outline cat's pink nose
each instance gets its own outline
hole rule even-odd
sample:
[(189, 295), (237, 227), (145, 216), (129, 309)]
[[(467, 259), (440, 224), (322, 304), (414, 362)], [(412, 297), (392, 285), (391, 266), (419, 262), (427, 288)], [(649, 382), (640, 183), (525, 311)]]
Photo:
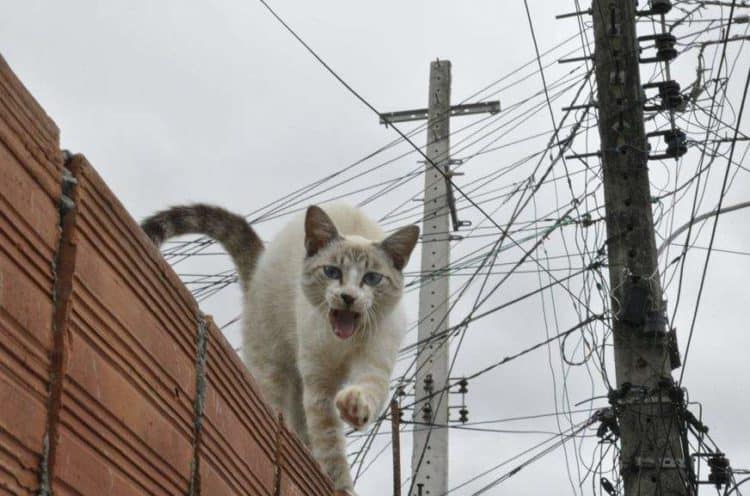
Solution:
[(343, 301), (347, 306), (351, 306), (354, 302), (356, 298), (346, 293), (342, 293), (340, 296)]

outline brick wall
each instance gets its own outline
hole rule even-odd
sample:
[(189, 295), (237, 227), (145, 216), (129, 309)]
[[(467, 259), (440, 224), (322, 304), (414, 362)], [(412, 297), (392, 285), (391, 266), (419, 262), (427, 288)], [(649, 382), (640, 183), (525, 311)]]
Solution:
[(202, 315), (194, 299), (82, 154), (67, 158), (59, 149), (59, 130), (0, 58), (0, 341), (0, 494), (35, 494), (39, 493), (99, 495), (186, 494), (221, 495), (331, 495), (332, 488), (309, 453), (263, 403), (256, 385), (211, 319)]

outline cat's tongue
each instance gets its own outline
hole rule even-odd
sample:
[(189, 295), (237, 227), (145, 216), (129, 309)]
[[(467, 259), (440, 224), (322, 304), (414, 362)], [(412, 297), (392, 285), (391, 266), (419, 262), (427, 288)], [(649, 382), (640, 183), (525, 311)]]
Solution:
[(331, 319), (334, 332), (340, 339), (347, 339), (353, 335), (356, 327), (356, 320), (359, 315), (354, 312), (343, 310), (333, 310), (331, 314)]

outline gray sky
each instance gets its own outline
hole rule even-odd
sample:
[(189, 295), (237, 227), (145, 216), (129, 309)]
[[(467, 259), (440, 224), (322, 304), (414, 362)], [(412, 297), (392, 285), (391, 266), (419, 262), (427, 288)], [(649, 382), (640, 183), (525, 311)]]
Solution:
[[(12, 68), (61, 128), (63, 147), (85, 154), (136, 219), (169, 205), (199, 201), (215, 203), (248, 214), (296, 189), (346, 167), (398, 136), (333, 79), (256, 1), (54, 2), (0, 0), (0, 49)], [(437, 57), (453, 61), (452, 102), (459, 102), (535, 58), (523, 2), (396, 2), (327, 2), (274, 1), (271, 5), (354, 88), (382, 112), (426, 106), (429, 62)], [(748, 210), (720, 217), (714, 248), (742, 253), (713, 250), (684, 378), (691, 400), (700, 402), (712, 436), (737, 468), (750, 468), (750, 439), (745, 430), (750, 386), (746, 355), (750, 342), (744, 315), (750, 300), (745, 285), (750, 270)], [(538, 431), (557, 432), (585, 419), (593, 408), (606, 406), (606, 400), (586, 401), (607, 393), (595, 358), (572, 368), (562, 363), (558, 344), (515, 360), (471, 382), (468, 400), (471, 422), (583, 409), (582, 413), (480, 426), (513, 432), (452, 431), (450, 488), (552, 436)], [(552, 127), (535, 62), (478, 97), (501, 100), (504, 111), (496, 118), (472, 117), (452, 120), (454, 158), (469, 158), (457, 180), (502, 226), (518, 197), (504, 198), (516, 182), (528, 181), (539, 158), (520, 164), (495, 181), (472, 183), (545, 148)], [(569, 292), (558, 287), (480, 320), (467, 331), (452, 375), (469, 374), (578, 323)], [(592, 494), (591, 475), (578, 487), (599, 452), (595, 442), (583, 439), (547, 456), (486, 494), (583, 494)], [(598, 162), (592, 159), (589, 171), (578, 161), (567, 161), (571, 190), (560, 165), (552, 171), (557, 181), (544, 186), (519, 218), (517, 239), (535, 235), (550, 222), (522, 224), (539, 218), (556, 219), (574, 197), (597, 189)], [(601, 222), (586, 231), (573, 225), (554, 232), (535, 256), (559, 278), (592, 260), (578, 253), (598, 249), (605, 237)], [(557, 123), (586, 72), (576, 64), (558, 65), (555, 60), (582, 45), (576, 38), (543, 60)], [(676, 320), (681, 348), (685, 348), (711, 225), (706, 223), (689, 253)], [(530, 1), (533, 22), (542, 53), (578, 33), (576, 20), (554, 21), (554, 14), (575, 10), (574, 2)], [(397, 208), (397, 225), (418, 220), (421, 180), (418, 176), (363, 207), (376, 219)], [(314, 190), (321, 193), (298, 207), (396, 178), (421, 167), (413, 153), (330, 191), (331, 181)], [(654, 194), (671, 191), (694, 175), (701, 151), (693, 147), (680, 162), (651, 163)], [(533, 263), (522, 266), (482, 307), (486, 310), (549, 282), (549, 277)], [(732, 72), (719, 134), (727, 136), (736, 116), (750, 56), (736, 58), (738, 43), (727, 52)], [(684, 197), (667, 196), (654, 210), (661, 237), (689, 219), (694, 190), (691, 186)], [(473, 208), (462, 211), (479, 228), (453, 248), (454, 261), (494, 240), (498, 232)], [(380, 494), (391, 478), (389, 449), (363, 475), (358, 488), (364, 496)], [(234, 286), (201, 303), (222, 324), (238, 314), (239, 291)], [(720, 157), (712, 164), (698, 212), (714, 209), (727, 161)], [(748, 170), (732, 166), (725, 206), (750, 198)], [(205, 256), (177, 265), (178, 272), (213, 273), (230, 267), (225, 257)], [(601, 310), (602, 300), (595, 286), (599, 277), (589, 271), (587, 279), (574, 278), (568, 288), (583, 300), (591, 289), (591, 308)], [(672, 74), (685, 88), (695, 79), (697, 49), (677, 59)], [(660, 262), (672, 314), (678, 285), (671, 262), (680, 250), (675, 246)], [(698, 110), (683, 115), (691, 140), (702, 141), (707, 115)], [(409, 150), (403, 143), (342, 175), (348, 178)], [(450, 494), (468, 495), (513, 467), (513, 462)], [(479, 289), (475, 284), (457, 304), (451, 323), (466, 317)], [(576, 152), (596, 150), (596, 127), (573, 143)], [(566, 342), (568, 357), (583, 359), (581, 334)], [(259, 222), (257, 230), (268, 240), (285, 219)], [(402, 439), (404, 472), (408, 473), (411, 439), (407, 433)], [(748, 142), (738, 143), (734, 160), (747, 166)], [(601, 190), (582, 204), (581, 212), (601, 206)], [(389, 435), (378, 436), (365, 465), (386, 445)], [(520, 249), (502, 251), (498, 263), (518, 261)], [(377, 188), (350, 194), (349, 202), (365, 202)], [(595, 325), (586, 336), (601, 344), (605, 329)], [(416, 291), (406, 295), (412, 320), (416, 318)], [(454, 290), (467, 280), (465, 269), (450, 280)], [(227, 327), (227, 338), (238, 347), (237, 325)], [(707, 67), (719, 60), (713, 48), (706, 51)], [(682, 33), (700, 30), (709, 23), (695, 23)], [(642, 67), (643, 79), (653, 76), (653, 67)], [(503, 275), (493, 273), (487, 284), (496, 285)], [(614, 382), (614, 369), (608, 357), (606, 370)], [(480, 149), (508, 146), (473, 157)], [(512, 117), (534, 110), (526, 121)], [(732, 33), (741, 35), (748, 25), (738, 25)], [(420, 132), (413, 139), (421, 146), (426, 138)], [(651, 33), (651, 25), (641, 24), (641, 34)], [(717, 10), (705, 13), (704, 19), (717, 18)], [(717, 39), (719, 30), (712, 30), (705, 39)], [(506, 271), (511, 265), (497, 265), (496, 272)], [(418, 271), (418, 256), (408, 270)], [(750, 132), (745, 117), (740, 131)]]

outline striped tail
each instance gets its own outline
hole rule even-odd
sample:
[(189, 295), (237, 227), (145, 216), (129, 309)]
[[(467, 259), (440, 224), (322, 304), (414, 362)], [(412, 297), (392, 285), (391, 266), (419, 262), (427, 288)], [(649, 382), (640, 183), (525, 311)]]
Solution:
[(258, 259), (264, 248), (262, 241), (244, 218), (219, 207), (201, 204), (173, 207), (159, 212), (145, 219), (140, 225), (153, 242), (158, 246), (171, 237), (187, 234), (203, 234), (219, 242), (232, 258), (239, 275), (239, 280), (244, 293), (249, 288), (250, 280)]

